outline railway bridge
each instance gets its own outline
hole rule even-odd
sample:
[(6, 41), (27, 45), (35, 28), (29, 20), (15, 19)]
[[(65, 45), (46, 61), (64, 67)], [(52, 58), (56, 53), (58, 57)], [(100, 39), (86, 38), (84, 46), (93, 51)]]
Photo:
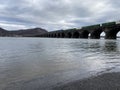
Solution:
[(117, 34), (120, 30), (120, 24), (118, 24), (115, 22), (107, 22), (109, 23), (98, 24), (96, 25), (86, 26), (79, 29), (73, 28), (74, 29), (61, 30), (53, 31), (39, 35), (36, 37), (41, 37), (56, 38), (84, 38), (88, 39), (86, 38), (96, 39), (100, 39), (100, 36), (103, 31), (105, 34), (105, 39), (115, 39), (117, 38)]

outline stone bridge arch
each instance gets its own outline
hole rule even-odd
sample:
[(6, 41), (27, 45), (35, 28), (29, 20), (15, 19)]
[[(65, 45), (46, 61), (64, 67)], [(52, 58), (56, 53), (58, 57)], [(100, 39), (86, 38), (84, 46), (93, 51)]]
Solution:
[(60, 38), (61, 34), (60, 36), (60, 33), (57, 33), (57, 36), (55, 37)]
[(68, 38), (72, 38), (72, 32), (66, 32), (66, 33), (65, 37)]
[(118, 33), (120, 29), (120, 25), (116, 24), (116, 22), (111, 22), (107, 23), (103, 23), (102, 25), (102, 28), (105, 33), (105, 39), (116, 39), (117, 37), (117, 33)]
[(90, 38), (93, 39), (100, 39), (100, 34), (102, 33), (102, 29), (96, 29), (91, 32), (90, 33)]
[(89, 32), (86, 30), (81, 30), (80, 34), (80, 38), (88, 38)]
[(64, 38), (65, 37), (65, 33), (63, 32), (61, 32), (60, 35), (61, 38)]
[(80, 37), (80, 33), (78, 31), (74, 31), (72, 35), (72, 38), (79, 38)]
[(57, 36), (57, 34), (55, 33), (53, 33), (53, 37), (56, 38)]
[(107, 28), (104, 30), (106, 35), (105, 34), (105, 39), (116, 39), (117, 38), (117, 34), (119, 31), (115, 29), (107, 29)]
[(82, 37), (87, 38), (90, 37), (88, 35), (90, 35), (91, 40), (92, 39), (99, 39), (100, 37), (100, 35), (102, 31), (100, 24), (96, 24), (96, 25), (87, 26), (82, 28), (83, 32), (83, 33)]

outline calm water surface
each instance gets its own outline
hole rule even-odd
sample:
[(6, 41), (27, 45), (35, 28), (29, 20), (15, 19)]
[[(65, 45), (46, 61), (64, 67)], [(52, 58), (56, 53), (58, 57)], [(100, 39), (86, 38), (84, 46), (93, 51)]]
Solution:
[(0, 38), (0, 90), (49, 90), (54, 86), (63, 84), (76, 80), (81, 79), (94, 75), (110, 72), (120, 72), (120, 39), (114, 40), (106, 40), (102, 39), (98, 40), (90, 39), (65, 39), (45, 38)]

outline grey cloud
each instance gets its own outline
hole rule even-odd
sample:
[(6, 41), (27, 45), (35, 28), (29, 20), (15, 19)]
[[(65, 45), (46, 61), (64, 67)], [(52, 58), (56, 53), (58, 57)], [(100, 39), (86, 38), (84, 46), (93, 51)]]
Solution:
[[(107, 21), (117, 20), (120, 18), (119, 15), (120, 13), (118, 12), (120, 8), (120, 1), (118, 0), (113, 1), (111, 0), (5, 0), (1, 0), (0, 3), (0, 22), (1, 26), (5, 25), (4, 26), (4, 28), (6, 24), (9, 29), (12, 29), (16, 26), (19, 24), (19, 28), (23, 28), (23, 27), (27, 28), (34, 27), (42, 27), (49, 30), (61, 29), (70, 28), (79, 27), (92, 24), (101, 23)], [(10, 27), (9, 25), (12, 25), (8, 23), (16, 24), (14, 26), (14, 27)], [(4, 22), (3, 24), (1, 23)]]

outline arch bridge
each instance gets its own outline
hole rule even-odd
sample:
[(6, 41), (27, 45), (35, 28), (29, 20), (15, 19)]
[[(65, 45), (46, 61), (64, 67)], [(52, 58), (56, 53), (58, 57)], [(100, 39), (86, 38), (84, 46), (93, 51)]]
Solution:
[(75, 29), (60, 30), (50, 32), (42, 34), (36, 37), (42, 37), (57, 38), (87, 38), (96, 39), (100, 39), (100, 36), (103, 31), (105, 34), (105, 39), (115, 39), (117, 38), (117, 34), (120, 30), (120, 24), (118, 24), (115, 22), (110, 22), (106, 23), (94, 25), (82, 27), (83, 28), (79, 29), (73, 28)]

